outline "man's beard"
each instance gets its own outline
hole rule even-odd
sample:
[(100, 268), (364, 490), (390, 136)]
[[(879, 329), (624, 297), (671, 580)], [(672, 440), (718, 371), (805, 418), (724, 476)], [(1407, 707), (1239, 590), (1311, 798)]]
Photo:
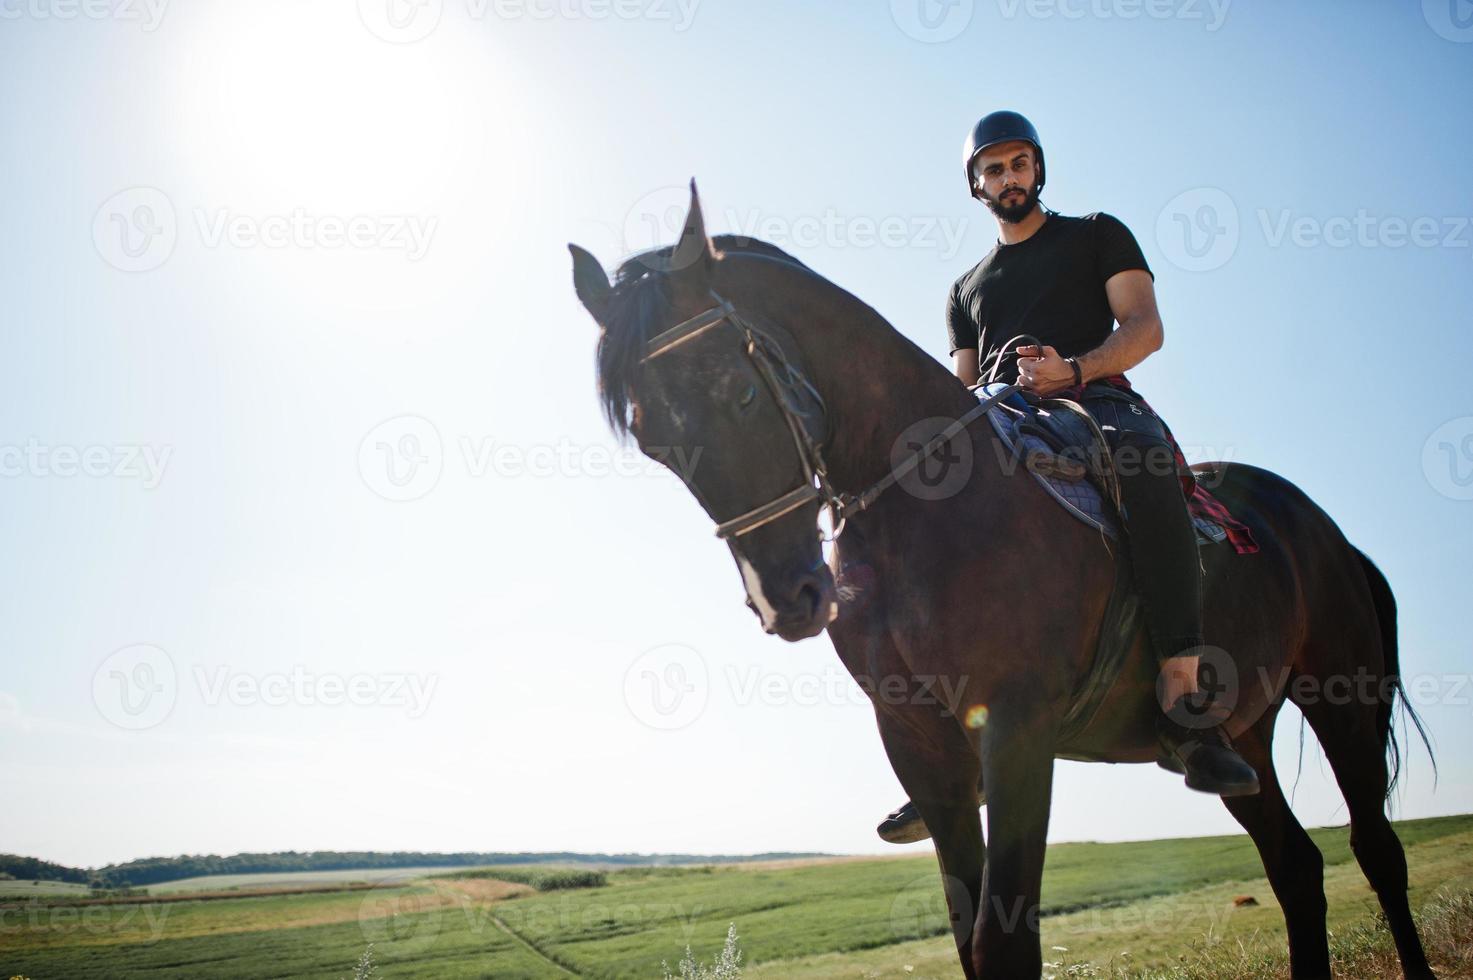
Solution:
[(1038, 188), (1036, 184), (1024, 191), (1022, 201), (1018, 202), (1015, 194), (1005, 191), (1003, 196), (1013, 203), (1003, 204), (983, 191), (981, 197), (991, 212), (1001, 221), (1014, 224), (1021, 222), (1031, 213), (1038, 202)]

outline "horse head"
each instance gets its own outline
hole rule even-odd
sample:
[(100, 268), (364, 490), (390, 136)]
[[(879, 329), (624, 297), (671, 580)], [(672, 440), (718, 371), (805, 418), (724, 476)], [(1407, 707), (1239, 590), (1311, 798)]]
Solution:
[(793, 642), (819, 634), (838, 615), (835, 581), (824, 559), (817, 519), (826, 501), (821, 459), (824, 419), (822, 400), (795, 362), (796, 347), (784, 326), (755, 314), (743, 298), (755, 296), (751, 274), (737, 274), (706, 233), (698, 196), (692, 181), (690, 209), (676, 245), (631, 257), (617, 270), (613, 283), (590, 252), (571, 244), (576, 292), (599, 326), (598, 375), (605, 415), (617, 435), (632, 435), (643, 453), (675, 472), (716, 525), (737, 563), (750, 604), (767, 632)]

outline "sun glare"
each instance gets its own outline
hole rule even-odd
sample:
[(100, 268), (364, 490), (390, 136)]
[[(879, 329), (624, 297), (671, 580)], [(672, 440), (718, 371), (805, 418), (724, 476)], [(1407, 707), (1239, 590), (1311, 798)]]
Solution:
[(464, 274), (480, 255), (449, 243), (480, 215), (513, 210), (528, 161), (497, 150), (512, 125), (525, 146), (528, 106), (504, 98), (491, 35), (446, 29), (414, 45), (389, 44), (363, 27), (350, 4), (273, 6), (248, 22), (205, 13), (188, 26), (197, 38), (179, 71), (176, 155), (190, 187), (176, 193), (182, 239), (200, 239), (207, 247), (238, 248), (282, 286), (346, 293), (367, 306), (409, 304), (432, 293), (443, 278)]

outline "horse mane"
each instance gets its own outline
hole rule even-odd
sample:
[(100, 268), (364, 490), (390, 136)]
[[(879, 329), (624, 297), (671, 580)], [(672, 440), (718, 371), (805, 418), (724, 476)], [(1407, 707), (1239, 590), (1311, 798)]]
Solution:
[[(625, 260), (616, 271), (597, 351), (597, 379), (602, 410), (611, 428), (621, 438), (629, 433), (631, 424), (631, 390), (640, 370), (640, 364), (652, 325), (665, 323), (672, 315), (669, 275), (665, 270), (675, 249), (673, 245), (639, 253)], [(712, 241), (718, 255), (751, 255), (776, 260), (806, 271), (812, 271), (800, 261), (774, 245), (744, 236), (714, 235)]]

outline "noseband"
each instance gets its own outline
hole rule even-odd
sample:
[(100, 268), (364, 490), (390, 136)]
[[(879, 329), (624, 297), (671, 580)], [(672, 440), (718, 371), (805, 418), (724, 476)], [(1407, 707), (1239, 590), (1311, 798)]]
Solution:
[(771, 336), (753, 326), (733, 305), (713, 291), (710, 295), (717, 304), (648, 340), (641, 364), (693, 340), (722, 323), (729, 323), (743, 335), (745, 354), (757, 370), (785, 420), (805, 476), (803, 483), (769, 502), (716, 525), (716, 536), (724, 540), (744, 535), (818, 499), (829, 510), (832, 530), (823, 540), (832, 541), (841, 534), (849, 517), (868, 508), (881, 494), (1002, 399), (1019, 389), (1017, 384), (1010, 385), (963, 414), (881, 479), (856, 495), (838, 492), (829, 481), (821, 442), (813, 437), (790, 396), (808, 395), (815, 401), (827, 437), (827, 414), (824, 399), (802, 371), (789, 360)]

